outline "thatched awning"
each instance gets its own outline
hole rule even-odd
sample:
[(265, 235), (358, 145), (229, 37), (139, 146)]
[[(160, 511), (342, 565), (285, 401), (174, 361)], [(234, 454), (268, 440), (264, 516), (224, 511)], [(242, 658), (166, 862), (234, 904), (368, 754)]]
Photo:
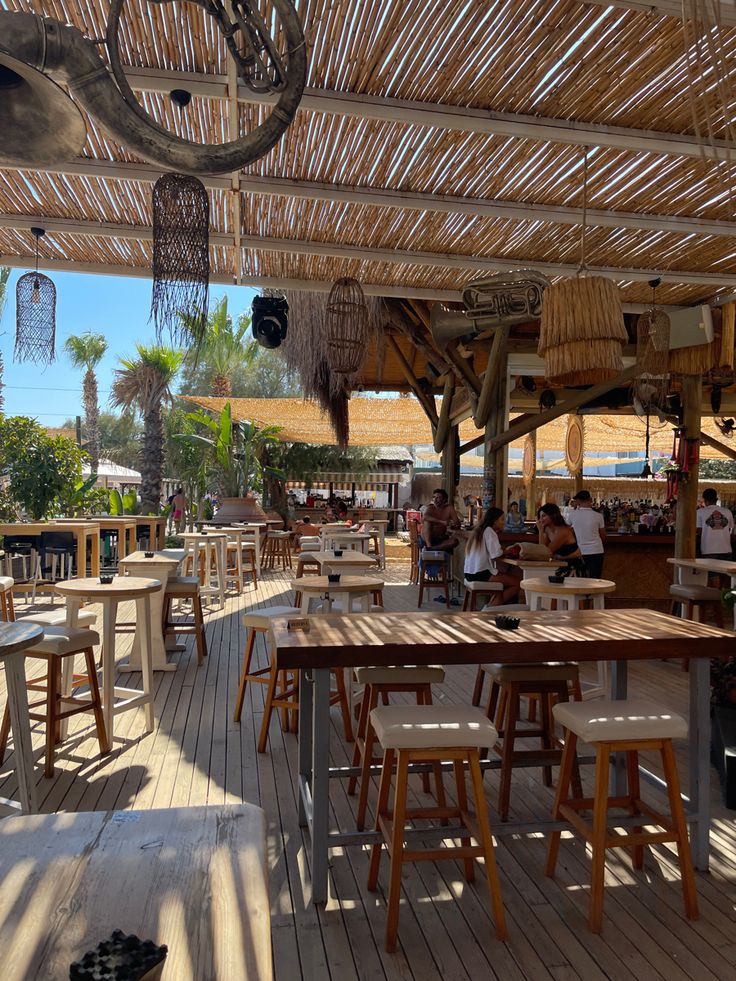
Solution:
[[(431, 426), (416, 398), (387, 398), (357, 397), (349, 401), (350, 444), (356, 446), (379, 446), (389, 443), (407, 446), (432, 444)], [(301, 442), (322, 445), (334, 445), (335, 439), (329, 420), (316, 404), (298, 399), (248, 399), (181, 396), (187, 400), (213, 412), (220, 412), (226, 403), (230, 402), (234, 421), (251, 421), (261, 427), (269, 425), (281, 427), (280, 439), (285, 442)], [(618, 415), (589, 415), (584, 417), (586, 453), (634, 452), (643, 454), (645, 436), (645, 421), (639, 417)], [(563, 415), (537, 430), (537, 450), (564, 452), (567, 417)], [(670, 454), (672, 447), (672, 428), (668, 425), (655, 429), (658, 424), (652, 421), (650, 437), (651, 453)], [(470, 419), (459, 426), (461, 443), (476, 438), (479, 432)], [(724, 439), (711, 419), (703, 419), (703, 431), (717, 439)], [(721, 459), (723, 454), (705, 444), (700, 450), (703, 457)], [(523, 439), (511, 443), (512, 448), (523, 448)]]

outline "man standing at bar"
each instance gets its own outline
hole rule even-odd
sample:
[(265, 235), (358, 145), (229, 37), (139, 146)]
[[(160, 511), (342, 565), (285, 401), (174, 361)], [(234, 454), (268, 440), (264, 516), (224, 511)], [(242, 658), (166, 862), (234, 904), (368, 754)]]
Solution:
[(734, 528), (733, 516), (729, 508), (717, 504), (718, 498), (717, 491), (711, 487), (703, 491), (704, 507), (697, 510), (696, 515), (696, 529), (700, 542), (700, 550), (702, 557), (732, 561), (732, 545), (731, 538)]
[(592, 578), (602, 578), (604, 554), (605, 524), (603, 516), (593, 509), (591, 496), (588, 490), (581, 490), (574, 497), (575, 506), (570, 510), (568, 521), (575, 532), (578, 544), (589, 573)]

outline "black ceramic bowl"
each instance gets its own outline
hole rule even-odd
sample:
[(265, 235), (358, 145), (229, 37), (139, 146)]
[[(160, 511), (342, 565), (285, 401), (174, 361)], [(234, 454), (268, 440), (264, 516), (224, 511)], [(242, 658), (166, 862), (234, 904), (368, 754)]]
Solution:
[(519, 628), (520, 622), (520, 618), (506, 615), (497, 615), (495, 618), (495, 624), (498, 628), (508, 630), (515, 630)]
[(143, 555), (147, 558), (151, 558), (155, 555), (154, 551), (145, 551)]
[(340, 574), (338, 573), (339, 574), (331, 573), (333, 574), (328, 574), (328, 581), (331, 583), (339, 583), (340, 579)]
[(564, 583), (566, 577), (555, 575), (551, 575), (548, 577), (548, 581), (555, 584)]
[(108, 585), (106, 584), (112, 584), (113, 579), (113, 575), (109, 574), (110, 575), (100, 575), (99, 580), (100, 584)]
[(342, 557), (343, 555), (343, 550), (341, 549), (335, 549), (334, 552), (335, 557)]

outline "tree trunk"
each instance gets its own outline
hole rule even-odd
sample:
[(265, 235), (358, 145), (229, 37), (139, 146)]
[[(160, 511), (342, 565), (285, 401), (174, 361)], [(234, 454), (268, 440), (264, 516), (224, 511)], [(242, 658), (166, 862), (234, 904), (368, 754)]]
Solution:
[(99, 423), (98, 388), (97, 381), (94, 370), (90, 368), (85, 374), (83, 382), (83, 398), (86, 422), (87, 440), (87, 450), (90, 456), (91, 473), (96, 473), (99, 466), (100, 440)]
[(147, 408), (143, 416), (144, 428), (142, 444), (141, 479), (140, 491), (142, 511), (146, 513), (152, 511), (157, 513), (160, 508), (164, 452), (164, 440), (161, 410), (160, 403)]

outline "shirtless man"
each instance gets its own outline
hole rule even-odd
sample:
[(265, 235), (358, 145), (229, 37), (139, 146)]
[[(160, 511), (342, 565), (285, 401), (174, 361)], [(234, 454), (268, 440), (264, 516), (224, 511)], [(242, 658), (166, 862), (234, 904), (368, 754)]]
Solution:
[(459, 538), (451, 532), (460, 528), (460, 520), (454, 508), (449, 502), (448, 493), (443, 489), (438, 489), (433, 492), (432, 501), (425, 510), (423, 517), (423, 535), (427, 544), (431, 548), (450, 552), (459, 544)]

